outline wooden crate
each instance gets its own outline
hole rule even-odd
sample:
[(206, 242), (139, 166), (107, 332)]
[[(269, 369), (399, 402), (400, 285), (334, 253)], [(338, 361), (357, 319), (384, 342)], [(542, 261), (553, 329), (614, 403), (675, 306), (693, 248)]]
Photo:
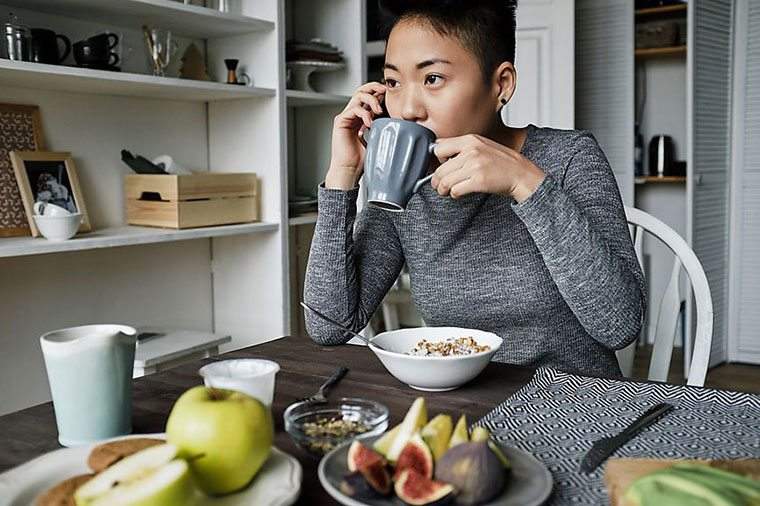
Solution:
[(260, 187), (258, 178), (252, 173), (205, 173), (189, 175), (126, 175), (125, 180), (125, 193), (127, 224), (136, 225), (180, 229), (260, 221)]

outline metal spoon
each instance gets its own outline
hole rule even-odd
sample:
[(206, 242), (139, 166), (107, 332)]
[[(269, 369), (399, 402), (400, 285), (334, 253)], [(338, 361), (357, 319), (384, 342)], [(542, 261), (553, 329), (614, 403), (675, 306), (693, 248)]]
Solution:
[[(328, 317), (319, 311), (310, 306), (303, 301), (300, 301), (301, 306), (307, 309), (315, 314), (327, 322), (349, 334), (359, 339), (369, 346), (370, 340), (364, 336), (348, 328), (334, 320)], [(385, 351), (389, 351), (384, 348), (373, 342), (372, 345), (374, 347)]]

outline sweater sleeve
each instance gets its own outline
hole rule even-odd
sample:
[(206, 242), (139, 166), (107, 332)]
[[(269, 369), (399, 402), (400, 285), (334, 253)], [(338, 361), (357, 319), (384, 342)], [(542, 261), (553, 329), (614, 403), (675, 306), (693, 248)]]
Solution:
[[(322, 184), (318, 191), (319, 213), (311, 246), (305, 279), (304, 298), (307, 303), (324, 314), (357, 332), (364, 328), (390, 288), (396, 280), (404, 264), (404, 258), (399, 238), (388, 212), (367, 205), (356, 219), (358, 188), (348, 191), (326, 189)], [(307, 332), (315, 342), (326, 345), (343, 344), (352, 338), (307, 310), (305, 316)]]
[(577, 148), (562, 174), (556, 178), (548, 174), (533, 194), (523, 202), (513, 204), (513, 209), (526, 226), (562, 296), (588, 334), (608, 349), (620, 349), (634, 341), (642, 326), (646, 304), (646, 285), (630, 236), (621, 198), (613, 173), (605, 155), (592, 135), (584, 132), (577, 141)]

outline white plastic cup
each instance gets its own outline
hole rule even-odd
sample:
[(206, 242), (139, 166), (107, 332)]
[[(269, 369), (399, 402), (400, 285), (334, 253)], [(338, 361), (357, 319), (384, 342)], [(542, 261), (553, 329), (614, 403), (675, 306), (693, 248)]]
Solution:
[(204, 384), (208, 387), (229, 389), (245, 393), (257, 399), (265, 405), (270, 408), (273, 400), (276, 374), (280, 369), (279, 364), (273, 361), (264, 359), (230, 359), (211, 363), (204, 366), (199, 370), (199, 374), (204, 378)]

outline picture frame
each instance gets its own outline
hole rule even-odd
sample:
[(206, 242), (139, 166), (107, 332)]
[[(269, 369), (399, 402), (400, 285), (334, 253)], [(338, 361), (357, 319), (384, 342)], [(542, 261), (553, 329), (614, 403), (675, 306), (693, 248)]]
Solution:
[(10, 151), (40, 151), (45, 150), (39, 106), (31, 105), (0, 103), (0, 237), (26, 236), (30, 235), (31, 230), (10, 157)]
[(35, 225), (33, 207), (36, 201), (49, 202), (63, 207), (72, 212), (80, 212), (82, 216), (82, 223), (79, 228), (79, 232), (87, 232), (92, 230), (73, 158), (69, 152), (20, 151), (12, 151), (10, 156), (32, 236), (37, 237), (41, 234)]

